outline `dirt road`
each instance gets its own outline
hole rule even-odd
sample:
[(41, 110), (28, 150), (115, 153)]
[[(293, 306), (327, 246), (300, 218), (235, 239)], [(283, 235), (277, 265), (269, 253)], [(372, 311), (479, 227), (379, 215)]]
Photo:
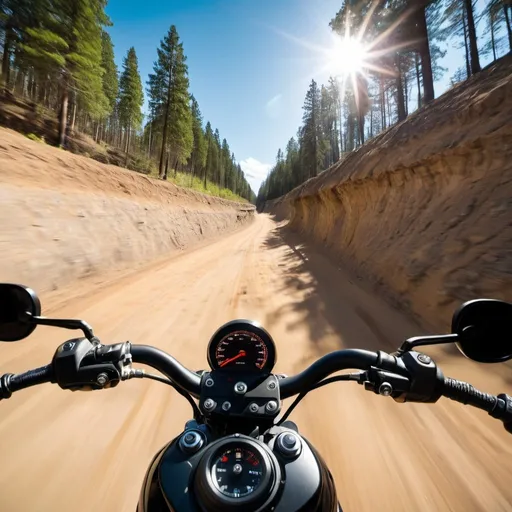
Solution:
[[(125, 340), (159, 346), (193, 369), (206, 367), (206, 347), (210, 336), (220, 324), (236, 317), (251, 317), (263, 323), (275, 338), (278, 349), (277, 372), (296, 373), (326, 352), (342, 347), (393, 348), (407, 335), (419, 334), (417, 326), (361, 288), (357, 278), (352, 278), (312, 249), (301, 245), (268, 217), (260, 215), (251, 226), (210, 244), (110, 282), (79, 281), (73, 290), (43, 297), (43, 310), (46, 315), (81, 317), (94, 326), (96, 334), (106, 343)], [(345, 511), (510, 511), (512, 507), (512, 447), (501, 425), (478, 411), (443, 400), (436, 406), (401, 404), (368, 393), (354, 383), (339, 383), (315, 392), (291, 415), (308, 438), (318, 447), (332, 469)], [(155, 382), (129, 381), (112, 390), (94, 393), (69, 393), (50, 385), (27, 390), (0, 404), (0, 508), (1, 512), (86, 511), (133, 511), (146, 468), (155, 451), (181, 430), (190, 413), (187, 402), (169, 388)], [(18, 371), (48, 363), (56, 345), (65, 340), (69, 332), (41, 327), (29, 340), (0, 347), (0, 371)], [(488, 367), (483, 368), (461, 358), (439, 354), (446, 374), (469, 380), (493, 393), (511, 388)]]

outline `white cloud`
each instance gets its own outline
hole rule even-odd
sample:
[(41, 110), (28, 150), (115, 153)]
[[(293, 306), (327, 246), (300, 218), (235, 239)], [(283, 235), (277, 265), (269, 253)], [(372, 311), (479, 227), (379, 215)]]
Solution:
[(280, 117), (282, 113), (283, 106), (282, 105), (282, 94), (278, 94), (272, 98), (266, 103), (265, 108), (266, 113), (270, 118), (275, 119)]
[(240, 161), (240, 165), (244, 173), (254, 192), (257, 193), (262, 182), (266, 177), (271, 168), (271, 164), (267, 164), (263, 163), (252, 157), (247, 158), (247, 159)]

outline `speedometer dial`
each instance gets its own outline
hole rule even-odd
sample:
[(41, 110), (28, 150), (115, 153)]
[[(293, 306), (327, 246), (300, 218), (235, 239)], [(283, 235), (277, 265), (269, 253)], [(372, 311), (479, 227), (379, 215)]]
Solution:
[(260, 370), (264, 368), (268, 358), (268, 353), (266, 345), (260, 337), (252, 333), (245, 331), (236, 331), (226, 336), (218, 343), (215, 353), (215, 359), (219, 368), (238, 368), (242, 367), (245, 369), (255, 367)]
[(268, 332), (255, 322), (244, 320), (235, 320), (224, 325), (213, 335), (208, 348), (208, 361), (211, 368), (215, 370), (257, 372), (270, 373), (275, 363), (276, 357), (274, 342)]

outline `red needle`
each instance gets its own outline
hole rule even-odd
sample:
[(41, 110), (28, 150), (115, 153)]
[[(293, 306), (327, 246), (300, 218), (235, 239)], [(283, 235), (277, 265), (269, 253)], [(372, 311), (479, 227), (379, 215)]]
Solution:
[(246, 354), (245, 350), (240, 350), (240, 352), (235, 356), (226, 360), (219, 364), (220, 367), (222, 367), (240, 358), (246, 356)]

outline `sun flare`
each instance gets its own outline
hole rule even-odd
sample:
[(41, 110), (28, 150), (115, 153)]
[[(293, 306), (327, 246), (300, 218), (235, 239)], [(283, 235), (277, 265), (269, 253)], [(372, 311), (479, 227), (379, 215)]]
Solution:
[(345, 77), (353, 74), (362, 72), (368, 55), (364, 45), (357, 39), (353, 37), (347, 36), (345, 37), (335, 37), (332, 46), (327, 53), (328, 65), (330, 72), (338, 77), (340, 75)]

